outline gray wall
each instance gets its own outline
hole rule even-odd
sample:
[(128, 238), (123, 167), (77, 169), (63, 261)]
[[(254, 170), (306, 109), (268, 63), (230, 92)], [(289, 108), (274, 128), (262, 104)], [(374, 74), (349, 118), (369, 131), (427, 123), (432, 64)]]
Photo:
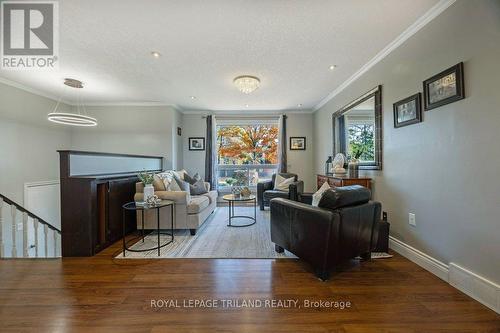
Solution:
[[(69, 128), (56, 125), (47, 121), (47, 114), (53, 110), (56, 104), (53, 100), (2, 84), (0, 84), (0, 192), (18, 203), (23, 204), (24, 183), (29, 182), (53, 180), (59, 179), (59, 158), (57, 150), (70, 148), (71, 136)], [(61, 104), (59, 110), (62, 111), (70, 109), (68, 105)]]
[[(333, 112), (378, 84), (383, 84), (383, 129), (384, 171), (368, 173), (374, 178), (374, 196), (388, 213), (391, 224), (391, 234), (406, 243), (446, 263), (453, 262), (495, 282), (500, 284), (500, 181), (500, 156), (497, 145), (500, 140), (500, 3), (496, 1), (458, 1), (314, 114), (316, 172), (322, 172), (325, 159), (331, 152), (331, 116)], [(422, 81), (460, 61), (464, 61), (466, 99), (423, 113), (423, 123), (397, 129), (393, 127), (392, 103), (422, 90)], [(408, 212), (416, 213), (417, 227), (408, 224)]]
[(72, 129), (71, 144), (71, 149), (105, 152), (160, 156), (164, 157), (164, 168), (169, 169), (177, 165), (177, 139), (176, 128), (179, 121), (178, 111), (168, 106), (95, 106), (87, 108), (88, 113), (98, 119), (99, 126), (88, 128), (76, 127)]

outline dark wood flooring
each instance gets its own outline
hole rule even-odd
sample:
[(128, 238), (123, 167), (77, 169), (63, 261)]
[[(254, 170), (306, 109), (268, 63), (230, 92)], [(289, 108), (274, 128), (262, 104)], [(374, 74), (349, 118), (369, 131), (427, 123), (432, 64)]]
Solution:
[[(315, 278), (306, 264), (292, 259), (270, 260), (232, 260), (178, 259), (164, 260), (113, 260), (112, 255), (121, 247), (119, 242), (97, 256), (90, 258), (70, 258), (59, 260), (0, 260), (0, 332), (262, 332), (349, 332), (392, 333), (451, 332), (455, 333), (476, 332), (500, 333), (500, 316), (447, 284), (415, 264), (398, 255), (391, 259), (359, 263), (355, 260), (335, 274), (329, 282), (321, 282)], [(300, 305), (305, 300), (334, 300), (352, 303), (349, 309), (315, 308), (151, 308), (151, 300), (175, 299), (181, 304), (184, 299), (199, 299), (280, 300), (297, 299)]]

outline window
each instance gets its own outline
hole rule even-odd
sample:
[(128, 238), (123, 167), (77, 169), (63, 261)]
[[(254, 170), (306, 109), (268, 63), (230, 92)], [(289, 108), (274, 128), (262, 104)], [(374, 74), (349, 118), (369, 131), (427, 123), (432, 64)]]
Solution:
[(345, 128), (345, 136), (344, 141), (346, 145), (345, 150), (349, 159), (356, 158), (360, 161), (361, 165), (375, 162), (375, 142), (374, 138), (375, 130), (375, 117), (374, 106), (375, 98), (371, 97), (343, 114), (342, 121)]
[(217, 144), (218, 186), (220, 190), (229, 189), (230, 185), (241, 186), (256, 187), (257, 183), (261, 180), (271, 179), (272, 174), (276, 172), (278, 161), (278, 155), (279, 132), (277, 122), (240, 120), (232, 123), (223, 122), (217, 126)]

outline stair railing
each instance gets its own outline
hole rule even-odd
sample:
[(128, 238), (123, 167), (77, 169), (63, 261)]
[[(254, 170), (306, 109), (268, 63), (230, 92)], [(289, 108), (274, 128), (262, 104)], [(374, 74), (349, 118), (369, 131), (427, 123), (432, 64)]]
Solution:
[[(0, 193), (0, 258), (4, 258), (8, 257), (15, 258), (19, 258), (17, 245), (17, 217), (19, 213), (22, 214), (22, 258), (51, 257), (60, 257), (60, 247), (61, 231), (46, 221)], [(3, 231), (6, 218), (4, 215), (4, 205), (10, 205), (11, 225), (11, 247), (10, 256), (7, 255), (5, 247), (6, 243), (4, 237)], [(28, 230), (30, 218), (34, 229), (34, 245), (28, 246)], [(43, 257), (41, 254), (39, 243), (39, 234), (38, 229), (41, 224), (43, 227), (44, 238), (43, 247)], [(49, 237), (53, 237), (53, 248), (49, 250)], [(35, 248), (35, 253), (34, 257), (29, 255), (30, 248)]]

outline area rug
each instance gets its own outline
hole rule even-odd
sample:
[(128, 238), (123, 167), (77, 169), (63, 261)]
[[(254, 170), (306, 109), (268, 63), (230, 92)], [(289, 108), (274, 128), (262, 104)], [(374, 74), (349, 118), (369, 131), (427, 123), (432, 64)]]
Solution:
[[(266, 259), (297, 258), (287, 250), (283, 253), (277, 253), (274, 249), (274, 245), (271, 241), (270, 232), (270, 210), (260, 211), (257, 207), (257, 223), (248, 227), (228, 227), (228, 211), (227, 207), (218, 207), (197, 232), (195, 236), (191, 236), (188, 230), (175, 230), (174, 242), (162, 248), (159, 257), (157, 250), (142, 252), (126, 252), (126, 259), (150, 259), (173, 258), (251, 258)], [(144, 243), (140, 240), (129, 248), (137, 250), (151, 248), (157, 246), (157, 234), (154, 232), (145, 237)], [(253, 216), (254, 208), (247, 206), (238, 206), (234, 208), (236, 214)], [(251, 220), (234, 218), (231, 224), (242, 224), (247, 223)], [(167, 242), (170, 237), (161, 235), (160, 239), (162, 243)], [(115, 257), (123, 260), (123, 251)]]

